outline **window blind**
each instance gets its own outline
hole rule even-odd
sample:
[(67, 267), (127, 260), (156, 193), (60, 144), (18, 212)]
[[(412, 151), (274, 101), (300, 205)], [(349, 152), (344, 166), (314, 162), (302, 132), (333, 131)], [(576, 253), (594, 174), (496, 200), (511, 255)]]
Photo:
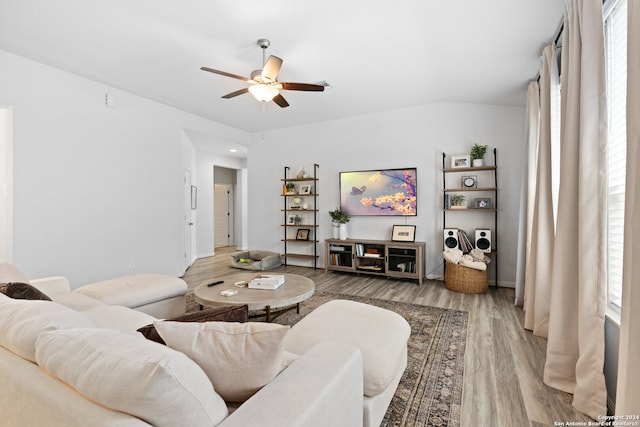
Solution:
[(626, 107), (627, 55), (627, 0), (616, 0), (605, 3), (605, 31), (608, 109), (608, 146), (607, 153), (608, 163), (607, 226), (607, 273), (608, 301), (609, 307), (619, 312), (622, 302), (622, 269), (624, 245), (624, 219), (626, 164)]

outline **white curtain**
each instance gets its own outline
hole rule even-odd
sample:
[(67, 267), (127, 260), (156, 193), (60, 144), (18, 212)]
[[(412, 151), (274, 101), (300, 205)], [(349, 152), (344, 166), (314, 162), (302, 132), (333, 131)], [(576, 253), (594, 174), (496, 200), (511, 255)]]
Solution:
[(555, 52), (555, 44), (544, 47), (540, 75), (540, 118), (538, 143), (536, 149), (530, 151), (529, 166), (528, 189), (527, 226), (528, 240), (526, 244), (524, 304), (525, 318), (525, 328), (542, 337), (547, 337), (548, 330), (550, 284), (553, 255), (554, 229), (552, 190), (552, 168), (551, 163), (552, 129), (552, 93), (558, 82), (557, 59)]
[(602, 0), (574, 0), (568, 9), (564, 19), (561, 86), (562, 90), (561, 123), (560, 182), (556, 234), (553, 251), (553, 269), (551, 280), (549, 327), (544, 382), (551, 386), (573, 394), (573, 407), (593, 418), (606, 414), (606, 390), (603, 372), (604, 358), (604, 319), (606, 304), (606, 123), (607, 117)]
[(535, 189), (535, 175), (537, 159), (537, 150), (539, 139), (540, 113), (540, 104), (539, 85), (537, 81), (533, 81), (528, 84), (526, 115), (526, 134), (525, 147), (522, 167), (521, 194), (519, 211), (517, 264), (516, 271), (516, 282), (515, 305), (522, 306), (524, 302), (525, 282), (525, 269), (530, 256), (531, 228), (531, 221)]
[(628, 0), (627, 81), (627, 151), (625, 207), (624, 261), (623, 274), (622, 305), (616, 401), (616, 415), (640, 415), (640, 241), (640, 69), (640, 1)]

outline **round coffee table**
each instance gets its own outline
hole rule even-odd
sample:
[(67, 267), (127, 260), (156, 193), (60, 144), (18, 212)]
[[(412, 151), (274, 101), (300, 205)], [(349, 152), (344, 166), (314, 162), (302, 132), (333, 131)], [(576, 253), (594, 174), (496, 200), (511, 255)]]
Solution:
[[(313, 295), (315, 291), (315, 285), (312, 280), (303, 276), (292, 274), (284, 274), (285, 279), (284, 284), (275, 290), (255, 289), (249, 289), (245, 284), (245, 287), (236, 287), (234, 283), (243, 281), (247, 282), (260, 275), (254, 272), (236, 274), (219, 278), (225, 282), (210, 287), (206, 285), (216, 280), (211, 280), (198, 286), (194, 292), (194, 300), (202, 306), (214, 307), (224, 305), (248, 305), (249, 310), (264, 310), (266, 314), (266, 321), (270, 322), (279, 315), (291, 309), (296, 308), (299, 314), (299, 304)], [(236, 290), (239, 294), (227, 297), (220, 294), (223, 290)], [(281, 309), (276, 312), (272, 309)]]

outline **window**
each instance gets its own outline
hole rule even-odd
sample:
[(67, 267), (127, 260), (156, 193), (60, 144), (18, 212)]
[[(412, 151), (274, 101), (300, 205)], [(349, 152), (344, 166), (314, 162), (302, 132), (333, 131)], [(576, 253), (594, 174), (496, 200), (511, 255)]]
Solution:
[(626, 169), (626, 105), (627, 57), (627, 0), (611, 0), (606, 2), (604, 10), (608, 109), (608, 189), (607, 200), (608, 204), (607, 219), (607, 268), (608, 306), (619, 314), (622, 302), (622, 275), (624, 235), (624, 213)]

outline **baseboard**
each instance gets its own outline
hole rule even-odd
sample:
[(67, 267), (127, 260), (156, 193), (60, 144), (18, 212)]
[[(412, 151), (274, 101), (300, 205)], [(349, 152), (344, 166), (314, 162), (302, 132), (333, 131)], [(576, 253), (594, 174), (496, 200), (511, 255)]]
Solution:
[(215, 252), (211, 252), (211, 253), (198, 254), (197, 257), (197, 259), (206, 258), (210, 257), (215, 256)]

